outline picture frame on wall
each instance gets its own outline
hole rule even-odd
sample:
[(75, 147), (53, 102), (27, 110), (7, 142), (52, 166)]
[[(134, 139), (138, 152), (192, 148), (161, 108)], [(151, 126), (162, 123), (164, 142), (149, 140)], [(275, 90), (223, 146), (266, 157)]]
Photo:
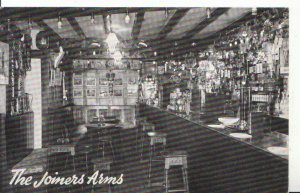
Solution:
[(83, 86), (83, 81), (82, 77), (74, 77), (73, 80), (73, 85), (76, 86)]
[(96, 97), (96, 89), (87, 89), (86, 91), (86, 95), (88, 98), (92, 98)]
[(108, 97), (109, 96), (109, 92), (108, 88), (100, 88), (99, 95), (99, 97)]
[(96, 86), (96, 78), (87, 78), (86, 81), (86, 86)]
[(114, 96), (118, 96), (119, 97), (123, 96), (123, 91), (120, 89), (114, 89), (113, 93), (114, 91)]
[(109, 83), (109, 81), (105, 78), (99, 78), (99, 85), (108, 85)]
[(82, 98), (83, 96), (83, 90), (81, 89), (74, 89), (73, 92), (73, 97), (76, 98)]

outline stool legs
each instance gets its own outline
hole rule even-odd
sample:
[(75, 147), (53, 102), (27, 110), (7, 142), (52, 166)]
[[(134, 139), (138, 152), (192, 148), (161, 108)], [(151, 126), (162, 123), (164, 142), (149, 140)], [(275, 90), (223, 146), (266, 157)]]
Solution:
[(186, 168), (182, 168), (183, 176), (183, 178), (185, 189), (188, 193), (189, 192), (188, 177), (187, 173), (187, 169)]
[(169, 188), (168, 175), (168, 169), (165, 169), (165, 185), (166, 193), (167, 193)]
[(103, 140), (102, 145), (102, 155), (104, 159), (105, 156), (105, 142)]
[(115, 154), (112, 141), (102, 141), (102, 156), (104, 159), (105, 155), (105, 143), (109, 143), (109, 145), (111, 150), (112, 156), (113, 154), (113, 159), (115, 159)]
[(75, 159), (74, 155), (72, 155), (73, 169), (74, 173), (76, 169), (75, 164)]
[(143, 150), (144, 146), (144, 142), (145, 138), (144, 134), (142, 134), (141, 141), (141, 149), (140, 156), (140, 160), (143, 160), (143, 154), (144, 148)]
[[(77, 170), (76, 169), (75, 164), (75, 160), (74, 155), (71, 155), (72, 158), (72, 163), (73, 171)], [(67, 155), (67, 158), (65, 164), (65, 170), (68, 164), (69, 158), (70, 155)], [(55, 161), (55, 163), (56, 163), (56, 162)]]
[(115, 160), (115, 155), (112, 141), (110, 141), (110, 145), (113, 156), (113, 160)]
[(85, 162), (86, 167), (86, 171), (88, 171), (88, 153), (86, 151), (85, 156), (85, 161), (86, 163)]
[(152, 163), (153, 150), (152, 146), (150, 146), (149, 155), (149, 163), (148, 178), (148, 184), (151, 185), (151, 177)]

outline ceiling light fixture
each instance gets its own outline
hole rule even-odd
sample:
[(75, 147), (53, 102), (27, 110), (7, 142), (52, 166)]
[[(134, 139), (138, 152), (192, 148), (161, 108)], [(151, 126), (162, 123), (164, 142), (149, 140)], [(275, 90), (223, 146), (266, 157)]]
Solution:
[(58, 24), (57, 22), (58, 29), (61, 29), (62, 27), (62, 22), (60, 14), (58, 17)]
[(110, 53), (115, 53), (117, 44), (119, 43), (119, 41), (115, 33), (109, 33), (106, 40), (104, 41), (107, 43), (108, 47)]
[(91, 18), (91, 24), (95, 24), (95, 18), (94, 13), (92, 13)]
[(129, 24), (130, 20), (130, 15), (129, 17), (128, 9), (125, 17), (125, 23), (128, 24)]
[(209, 8), (206, 9), (207, 17), (208, 19), (211, 18), (211, 9)]

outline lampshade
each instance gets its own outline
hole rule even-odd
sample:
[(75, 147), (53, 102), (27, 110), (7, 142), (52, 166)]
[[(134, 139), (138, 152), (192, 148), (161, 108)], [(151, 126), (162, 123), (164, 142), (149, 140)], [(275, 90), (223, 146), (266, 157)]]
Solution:
[(109, 33), (106, 40), (104, 41), (107, 43), (109, 50), (110, 53), (114, 53), (116, 51), (116, 47), (119, 42), (119, 41), (115, 33)]

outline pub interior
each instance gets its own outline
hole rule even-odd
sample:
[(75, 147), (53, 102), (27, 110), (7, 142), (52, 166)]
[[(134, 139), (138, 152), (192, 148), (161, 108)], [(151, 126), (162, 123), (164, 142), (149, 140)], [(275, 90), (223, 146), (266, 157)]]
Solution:
[[(214, 7), (150, 8), (0, 8), (0, 68), (1, 188), (6, 192), (112, 192), (116, 193), (143, 192), (189, 192), (196, 193), (217, 192), (288, 192), (288, 109), (289, 93), (288, 89), (289, 69), (289, 8), (220, 8)], [(84, 175), (84, 183), (42, 183), (38, 188), (13, 179), (22, 169), (23, 175), (39, 182), (46, 173), (50, 176), (64, 178)], [(110, 183), (86, 183), (98, 172)]]

